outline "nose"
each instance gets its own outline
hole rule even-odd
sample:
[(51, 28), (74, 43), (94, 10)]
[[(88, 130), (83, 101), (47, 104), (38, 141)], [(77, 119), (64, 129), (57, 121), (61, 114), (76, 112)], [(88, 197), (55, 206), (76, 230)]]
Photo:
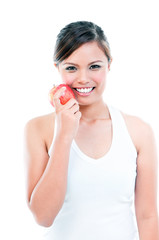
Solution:
[(78, 83), (83, 84), (85, 84), (89, 83), (89, 77), (86, 70), (80, 70), (78, 77)]

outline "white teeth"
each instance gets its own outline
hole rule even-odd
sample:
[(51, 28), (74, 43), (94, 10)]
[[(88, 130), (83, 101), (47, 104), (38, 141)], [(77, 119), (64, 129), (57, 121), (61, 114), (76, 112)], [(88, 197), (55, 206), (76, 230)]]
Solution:
[(92, 88), (76, 88), (77, 91), (83, 93), (88, 93), (92, 91), (93, 90), (93, 86)]

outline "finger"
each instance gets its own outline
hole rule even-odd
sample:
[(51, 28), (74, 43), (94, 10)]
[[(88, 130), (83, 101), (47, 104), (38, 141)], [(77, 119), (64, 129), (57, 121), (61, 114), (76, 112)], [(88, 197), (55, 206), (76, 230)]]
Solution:
[(78, 104), (74, 104), (69, 110), (74, 114), (79, 111), (79, 105)]
[(80, 119), (82, 115), (80, 111), (77, 111), (75, 114), (75, 115), (77, 118), (77, 119), (81, 120)]
[(66, 87), (63, 87), (61, 88), (57, 91), (53, 97), (53, 101), (55, 108), (60, 105), (61, 105), (60, 100), (59, 98), (63, 95), (65, 90), (66, 90)]
[(79, 105), (76, 99), (72, 98), (64, 105), (66, 109), (68, 109), (72, 108), (72, 106), (76, 104), (77, 105)]

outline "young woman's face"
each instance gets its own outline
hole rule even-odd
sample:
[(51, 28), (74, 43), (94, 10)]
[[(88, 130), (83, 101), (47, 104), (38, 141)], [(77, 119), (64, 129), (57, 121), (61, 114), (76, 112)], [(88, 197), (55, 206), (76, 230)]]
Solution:
[(96, 42), (92, 42), (90, 43), (85, 43), (75, 51), (66, 59), (59, 64), (58, 68), (63, 82), (71, 87), (79, 104), (82, 105), (90, 104), (101, 99), (105, 86), (107, 76), (110, 66), (107, 58), (103, 51), (101, 50)]

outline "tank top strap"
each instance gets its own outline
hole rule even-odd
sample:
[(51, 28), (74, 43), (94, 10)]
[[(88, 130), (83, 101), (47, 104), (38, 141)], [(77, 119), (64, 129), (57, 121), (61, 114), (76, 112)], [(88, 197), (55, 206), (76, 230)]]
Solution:
[(120, 146), (123, 145), (125, 149), (125, 151), (129, 151), (135, 156), (133, 157), (137, 157), (137, 151), (135, 146), (133, 142), (129, 132), (123, 115), (121, 111), (117, 108), (111, 107), (113, 106), (108, 106), (109, 111), (111, 116), (113, 128), (113, 136), (115, 139), (115, 141), (118, 146), (118, 147), (122, 147)]

